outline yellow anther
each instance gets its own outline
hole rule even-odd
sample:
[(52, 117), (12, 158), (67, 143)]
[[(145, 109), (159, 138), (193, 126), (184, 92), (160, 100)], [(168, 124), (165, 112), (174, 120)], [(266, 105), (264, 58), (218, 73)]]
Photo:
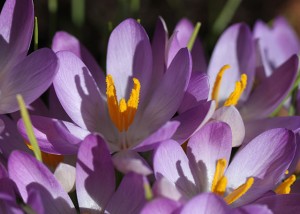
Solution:
[(227, 99), (224, 104), (224, 106), (228, 106), (235, 105), (237, 104), (242, 94), (246, 87), (247, 83), (247, 75), (242, 73), (240, 81), (237, 81), (235, 87), (234, 91), (233, 91)]
[[(223, 177), (226, 167), (226, 159), (219, 159), (217, 162), (214, 177), (212, 182), (211, 191), (217, 194), (218, 194), (219, 190), (222, 189), (223, 183), (224, 183), (224, 179)], [(227, 181), (226, 179), (226, 183), (227, 185)], [(225, 188), (226, 190), (226, 186), (225, 184)]]
[(290, 173), (289, 172), (287, 169), (285, 172), (286, 175)]
[(107, 96), (107, 101), (110, 117), (112, 121), (118, 129), (120, 132), (125, 131), (127, 131), (129, 127), (132, 123), (134, 119), (134, 117), (138, 107), (140, 91), (141, 87), (139, 80), (135, 78), (133, 78), (133, 88), (132, 88), (130, 96), (127, 102), (124, 98), (120, 99), (119, 103), (118, 101), (116, 91), (113, 79), (111, 75), (107, 75), (106, 80), (107, 88), (106, 92)]
[(292, 175), (283, 181), (275, 190), (276, 193), (279, 194), (289, 194), (291, 190), (291, 185), (296, 181), (296, 177), (294, 174)]
[(223, 175), (217, 184), (214, 190), (214, 193), (220, 196), (223, 196), (226, 190), (227, 184), (227, 178), (224, 176)]
[(254, 179), (255, 178), (251, 177), (246, 181), (247, 182), (243, 184), (236, 189), (224, 198), (224, 199), (227, 204), (231, 204), (241, 197), (250, 189), (254, 182)]
[(227, 70), (231, 67), (228, 65), (224, 65), (220, 70), (217, 75), (216, 78), (213, 88), (212, 95), (212, 99), (215, 100), (216, 104), (216, 108), (218, 104), (218, 97), (221, 84), (221, 83), (225, 70)]

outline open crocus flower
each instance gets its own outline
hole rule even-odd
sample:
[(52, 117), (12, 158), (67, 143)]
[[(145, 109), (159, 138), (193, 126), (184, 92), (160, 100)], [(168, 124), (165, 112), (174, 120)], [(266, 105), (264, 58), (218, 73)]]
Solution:
[[(233, 138), (233, 146), (239, 146), (243, 141), (248, 142), (262, 132), (272, 128), (287, 128), (297, 132), (300, 126), (300, 122), (299, 117), (293, 117), (267, 118), (278, 106), (288, 94), (291, 89), (296, 78), (298, 66), (298, 59), (293, 50), (299, 46), (290, 49), (286, 47), (286, 54), (282, 54), (285, 58), (281, 57), (281, 60), (277, 62), (273, 70), (272, 74), (255, 84), (255, 80), (259, 78), (256, 74), (256, 59), (260, 59), (260, 55), (257, 55), (255, 39), (258, 34), (259, 29), (264, 27), (257, 25), (254, 37), (246, 24), (240, 23), (231, 26), (221, 35), (215, 47), (208, 66), (207, 72), (209, 76), (210, 84), (210, 89), (209, 96), (214, 100), (219, 108), (212, 117), (217, 120), (223, 121), (229, 124), (234, 133)], [(192, 34), (192, 29), (186, 27), (187, 23), (183, 23), (176, 28), (180, 32), (185, 32), (188, 36)], [(275, 24), (276, 28), (287, 28), (280, 18)], [(268, 40), (268, 46), (277, 46), (282, 44), (273, 44), (274, 40)], [(292, 37), (291, 32), (285, 32), (285, 37)], [(278, 39), (281, 38), (278, 31)], [(263, 48), (267, 46), (264, 42)], [(264, 62), (261, 66), (265, 66)], [(245, 133), (245, 126), (247, 131)]]
[(38, 50), (26, 57), (32, 36), (34, 19), (33, 4), (32, 0), (16, 1), (18, 0), (7, 0), (4, 5), (0, 17), (0, 65), (1, 69), (0, 74), (0, 89), (1, 93), (0, 106), (0, 114), (15, 112), (19, 109), (16, 98), (16, 94), (22, 94), (26, 104), (29, 104), (39, 97), (51, 84), (57, 69), (57, 58), (52, 50), (45, 48)]
[[(145, 177), (132, 173), (126, 174), (117, 189), (116, 186), (115, 173), (109, 150), (106, 144), (100, 136), (90, 135), (83, 142), (79, 150), (76, 168), (76, 191), (80, 213), (109, 213), (113, 214), (130, 213), (138, 213), (146, 201), (145, 196), (144, 187)], [(24, 202), (30, 206), (35, 212), (40, 214), (47, 213), (77, 213), (73, 203), (69, 196), (45, 165), (44, 165), (29, 154), (19, 151), (14, 151), (11, 155), (8, 162), (8, 172), (9, 178), (15, 182), (17, 187)]]
[(210, 193), (204, 193), (198, 195), (194, 197), (185, 204), (180, 204), (180, 203), (167, 198), (159, 198), (155, 199), (147, 204), (145, 206), (141, 212), (141, 214), (200, 214), (198, 213), (205, 214), (211, 214), (215, 213), (222, 214), (254, 214), (258, 213), (265, 214), (269, 214), (274, 213), (265, 205), (248, 205), (236, 208), (233, 208), (229, 206), (218, 196), (214, 194)]
[[(265, 132), (258, 136), (238, 151), (229, 165), (231, 150), (231, 132), (229, 127), (226, 123), (220, 122), (212, 122), (207, 124), (191, 137), (187, 146), (187, 155), (176, 142), (170, 140), (160, 145), (155, 152), (153, 164), (155, 175), (158, 180), (155, 190), (156, 194), (161, 195), (178, 200), (185, 201), (199, 193), (204, 192), (212, 192), (222, 197), (224, 201), (233, 206), (240, 206), (252, 202), (261, 197), (270, 190), (274, 190), (278, 193), (288, 193), (290, 186), (293, 182), (284, 182), (277, 187), (294, 157), (296, 148), (295, 138), (293, 132), (285, 129), (273, 129)], [(294, 175), (292, 175), (288, 181), (296, 179)]]
[[(79, 45), (69, 34), (61, 33), (55, 40), (55, 49), (73, 49), (70, 51), (59, 51), (57, 54), (60, 64), (59, 70), (53, 83), (57, 96), (66, 112), (76, 125), (69, 122), (42, 117), (31, 117), (41, 149), (47, 152), (62, 154), (74, 154), (78, 149), (80, 142), (89, 132), (98, 132), (104, 137), (112, 151), (117, 151), (127, 149), (145, 150), (153, 148), (154, 144), (170, 138), (174, 135), (176, 140), (183, 142), (197, 129), (205, 118), (211, 103), (179, 112), (177, 117), (172, 118), (178, 111), (188, 87), (191, 73), (191, 61), (189, 52), (186, 48), (180, 49), (163, 72), (158, 74), (161, 70), (152, 69), (152, 52), (149, 40), (142, 26), (132, 19), (127, 19), (117, 26), (112, 33), (109, 40), (107, 58), (107, 74), (106, 78), (95, 79), (94, 72), (100, 71), (100, 68), (90, 72), (96, 63), (84, 52), (74, 51), (74, 46)], [(66, 38), (70, 38), (70, 47), (59, 45)], [(26, 136), (22, 120), (19, 124), (20, 131)], [(79, 55), (84, 61), (80, 61)]]

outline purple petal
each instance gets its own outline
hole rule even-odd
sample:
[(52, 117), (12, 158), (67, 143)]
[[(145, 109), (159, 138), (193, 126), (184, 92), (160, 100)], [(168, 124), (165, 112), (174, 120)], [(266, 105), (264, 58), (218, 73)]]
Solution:
[(146, 161), (136, 152), (131, 150), (127, 150), (125, 151), (121, 151), (117, 153), (113, 156), (113, 162), (116, 168), (123, 173), (126, 174), (130, 172), (134, 172), (138, 174), (147, 176), (148, 175), (152, 174), (152, 171), (150, 167)]
[(200, 192), (200, 188), (195, 185), (195, 181), (192, 171), (196, 169), (190, 169), (189, 161), (186, 155), (180, 145), (176, 142), (172, 140), (162, 142), (156, 150), (154, 156), (153, 162), (153, 166), (156, 178), (159, 179), (163, 177), (167, 178), (170, 182), (174, 183), (180, 192), (186, 197), (190, 197), (194, 195), (198, 192)]
[(186, 91), (180, 107), (179, 106), (178, 112), (181, 113), (191, 108), (196, 106), (201, 100), (207, 100), (209, 95), (209, 79), (207, 75), (203, 73), (197, 72), (193, 72), (190, 79), (187, 90)]
[(211, 185), (215, 174), (216, 164), (219, 159), (225, 159), (229, 164), (230, 154), (231, 154), (232, 136), (230, 128), (226, 123), (220, 122), (210, 122), (204, 126), (189, 139), (187, 153), (190, 163), (193, 167), (192, 173), (197, 177), (196, 182), (200, 182), (197, 185), (202, 187), (202, 190), (207, 191), (211, 189)]
[[(194, 30), (194, 26), (192, 24), (188, 19), (184, 18), (183, 17), (178, 23), (175, 28), (174, 32), (178, 31), (177, 37), (178, 41), (182, 48), (183, 47), (187, 47), (187, 45), (189, 41)], [(193, 61), (193, 71), (197, 71), (206, 72), (207, 68), (207, 66), (202, 45), (199, 39), (197, 37), (191, 52), (192, 57)]]
[(100, 136), (94, 135), (88, 135), (82, 143), (79, 150), (78, 155), (78, 160), (76, 166), (76, 188), (79, 205), (81, 212), (88, 211), (90, 209), (94, 209), (98, 212), (103, 209), (104, 209), (115, 190), (115, 174), (112, 160), (111, 159), (110, 153), (104, 141)]
[(238, 152), (234, 157), (225, 174), (228, 180), (228, 189), (235, 189), (247, 181), (245, 180), (250, 177), (254, 177), (255, 181), (251, 188), (239, 199), (233, 204), (239, 205), (251, 202), (259, 197), (264, 193), (274, 188), (276, 184), (280, 181), (285, 172), (288, 168), (294, 157), (296, 148), (295, 137), (292, 131), (278, 128), (267, 131), (258, 136), (240, 150)]
[(145, 31), (140, 24), (133, 19), (126, 19), (114, 29), (110, 36), (108, 44), (107, 55), (107, 74), (112, 75), (116, 86), (117, 95), (118, 99), (124, 98), (128, 98), (130, 90), (127, 89), (132, 87), (132, 76), (140, 80), (141, 86), (141, 93), (140, 97), (141, 101), (144, 99), (144, 95), (147, 91), (148, 85), (151, 78), (152, 66), (152, 56), (150, 43), (147, 35)]
[(212, 118), (216, 120), (222, 121), (226, 123), (230, 126), (232, 133), (232, 147), (237, 147), (241, 145), (244, 139), (245, 135), (245, 128), (243, 120), (239, 112), (234, 106), (230, 106), (228, 107), (224, 106), (216, 110)]
[(156, 199), (155, 199), (145, 205), (141, 212), (141, 214), (170, 214), (174, 211), (181, 206), (181, 204), (175, 201), (165, 198), (158, 198)]
[(27, 203), (35, 212), (40, 214), (55, 213), (77, 213), (73, 205), (73, 207), (68, 206), (65, 201), (60, 198), (56, 198), (51, 195), (51, 192), (42, 185), (38, 183), (32, 183), (27, 186), (28, 195), (28, 199)]
[[(60, 63), (59, 69), (53, 83), (57, 96), (65, 110), (72, 120), (81, 127), (93, 131), (97, 131), (101, 133), (111, 133), (113, 126), (109, 117), (108, 119), (107, 105), (104, 97), (101, 96), (98, 88), (88, 69), (78, 57), (70, 52), (66, 51), (62, 51), (57, 53)], [(100, 122), (104, 124), (106, 125), (100, 125)]]
[(19, 109), (16, 97), (17, 94), (21, 94), (23, 97), (26, 104), (30, 104), (40, 96), (51, 85), (57, 70), (57, 58), (53, 51), (49, 49), (45, 48), (34, 52), (28, 56), (21, 62), (11, 70), (2, 77), (0, 81), (1, 89), (1, 93), (0, 112), (1, 114), (14, 112)]
[[(158, 197), (162, 197), (171, 199), (175, 201), (179, 201), (182, 199), (182, 195), (174, 183), (173, 183), (166, 178), (164, 177), (160, 177), (162, 178), (157, 179), (154, 184), (152, 189), (154, 197), (156, 198)], [(184, 200), (181, 201), (185, 202)]]
[(223, 101), (228, 98), (228, 97), (234, 89), (235, 85), (235, 82), (240, 80), (241, 73), (245, 73), (248, 77), (247, 86), (240, 100), (246, 100), (251, 90), (254, 79), (255, 72), (255, 49), (254, 43), (251, 32), (248, 26), (244, 24), (235, 24), (228, 28), (221, 36), (216, 45), (211, 58), (208, 69), (208, 74), (210, 78), (210, 85), (213, 86), (218, 72), (224, 65), (228, 64), (232, 67), (227, 71), (225, 71), (219, 92), (220, 101)]
[(173, 121), (177, 121), (181, 124), (180, 125), (172, 138), (181, 144), (183, 143), (189, 138), (207, 122), (211, 117), (214, 111), (215, 107), (214, 102), (210, 101), (209, 102), (203, 101), (205, 102), (198, 103), (198, 105), (180, 114), (172, 119)]
[[(50, 118), (43, 117), (39, 116), (31, 116), (31, 121), (33, 126), (33, 130), (38, 142), (41, 149), (42, 150), (48, 153), (57, 154), (63, 154), (67, 155), (76, 154), (78, 150), (79, 145), (84, 138), (89, 132), (71, 123)], [(18, 129), (20, 133), (24, 138), (28, 140), (25, 126), (21, 118), (18, 122)]]
[(274, 20), (272, 29), (264, 23), (260, 21), (257, 22), (254, 27), (254, 37), (258, 39), (261, 45), (261, 54), (263, 59), (263, 63), (266, 75), (269, 76), (273, 73), (274, 69), (278, 67), (294, 54), (298, 54), (300, 50), (300, 45), (299, 40), (296, 34), (292, 28), (288, 23), (283, 17), (279, 17)]
[(159, 17), (156, 23), (156, 25), (152, 43), (152, 47), (153, 67), (152, 84), (155, 85), (161, 79), (163, 75), (166, 70), (165, 57), (166, 46), (168, 37), (168, 31), (165, 23), (162, 17)]
[(240, 207), (235, 209), (232, 213), (237, 214), (273, 214), (273, 212), (269, 209), (268, 208), (268, 207), (264, 205), (260, 205), (252, 204), (254, 205), (250, 204), (252, 205), (248, 205)]
[(256, 201), (255, 202), (255, 203), (260, 204), (267, 205), (270, 210), (275, 214), (290, 213), (299, 213), (300, 211), (300, 206), (299, 202), (300, 198), (300, 194), (285, 194), (281, 195), (275, 195), (271, 196), (263, 197)]
[(0, 142), (0, 146), (1, 152), (4, 157), (4, 158), (8, 159), (8, 158), (12, 151), (17, 150), (21, 150), (30, 153), (31, 151), (26, 145), (23, 138), (22, 137), (18, 132), (17, 126), (16, 122), (11, 119), (6, 115), (1, 115), (0, 117), (3, 121), (5, 124), (5, 128), (3, 132), (1, 133)]
[(225, 201), (218, 196), (212, 193), (204, 193), (195, 197), (188, 202), (183, 208), (180, 213), (181, 214), (200, 214), (198, 213), (205, 214), (210, 214), (214, 213), (223, 214), (227, 214), (231, 213), (231, 209), (225, 202)]
[(0, 19), (0, 33), (1, 37), (0, 46), (1, 51), (0, 58), (1, 72), (6, 72), (4, 67), (8, 68), (23, 59), (26, 55), (31, 42), (33, 27), (34, 20), (33, 1), (31, 0), (17, 1), (19, 0), (6, 0), (1, 12)]
[(18, 214), (24, 214), (24, 213), (21, 208), (17, 203), (17, 198), (16, 194), (17, 188), (14, 182), (8, 178), (5, 177), (0, 179), (0, 207), (1, 213)]
[(122, 214), (126, 211), (126, 213), (137, 214), (139, 213), (146, 202), (144, 188), (144, 177), (140, 175), (134, 173), (130, 173), (125, 175), (121, 182), (121, 183), (116, 192), (112, 197), (109, 202), (105, 210), (109, 212), (107, 213)]
[(8, 170), (10, 178), (15, 182), (19, 190), (21, 195), (25, 202), (28, 200), (29, 191), (30, 185), (36, 185), (40, 186), (48, 192), (54, 200), (60, 200), (65, 202), (61, 203), (66, 209), (74, 206), (70, 198), (60, 185), (53, 175), (48, 169), (47, 167), (30, 155), (23, 152), (18, 151), (14, 151), (9, 158), (8, 163)]
[(135, 147), (134, 146), (134, 150), (139, 151), (145, 151), (150, 150), (157, 147), (160, 143), (171, 138), (174, 134), (179, 126), (179, 123), (176, 121), (169, 121), (145, 139)]
[(243, 116), (243, 118), (247, 119), (251, 118), (252, 119), (258, 118), (265, 117), (272, 113), (283, 100), (287, 95), (291, 89), (295, 80), (297, 74), (298, 64), (298, 58), (295, 54), (283, 64), (274, 71), (273, 75), (261, 82), (259, 86), (257, 86), (249, 97), (249, 98), (246, 102), (242, 107), (240, 111)]
[(56, 33), (53, 39), (52, 46), (52, 51), (53, 49), (55, 53), (56, 52), (64, 50), (69, 51), (73, 53), (83, 61), (90, 71), (100, 90), (104, 95), (105, 93), (106, 88), (105, 85), (105, 80), (104, 73), (100, 67), (99, 66), (95, 59), (82, 43), (75, 37), (68, 33), (63, 31), (61, 31)]
[(141, 121), (147, 121), (147, 125), (149, 130), (154, 130), (158, 128), (163, 125), (166, 121), (170, 120), (177, 110), (183, 98), (185, 92), (187, 88), (190, 77), (191, 71), (191, 61), (189, 53), (187, 49), (181, 49), (176, 56), (167, 70), (164, 76), (155, 91), (152, 98), (146, 107), (146, 109), (139, 114), (143, 114)]
[(243, 143), (247, 143), (255, 137), (265, 131), (276, 128), (285, 128), (291, 130), (296, 133), (300, 131), (300, 117), (298, 116), (290, 116), (288, 117), (277, 117), (261, 119), (254, 120), (250, 120), (245, 122), (245, 129), (247, 130), (246, 135)]
[(54, 89), (53, 85), (52, 85), (49, 90), (49, 106), (48, 117), (51, 117), (66, 121), (72, 121), (63, 108), (61, 104), (58, 99)]

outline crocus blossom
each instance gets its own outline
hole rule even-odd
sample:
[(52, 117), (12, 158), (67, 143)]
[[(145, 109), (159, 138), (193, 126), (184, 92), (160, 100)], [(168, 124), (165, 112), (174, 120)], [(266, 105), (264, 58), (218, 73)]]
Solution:
[(27, 56), (27, 52), (30, 45), (33, 29), (34, 17), (33, 4), (33, 0), (16, 1), (18, 0), (7, 0), (2, 9), (0, 17), (0, 37), (1, 35), (0, 48), (1, 52), (0, 57), (1, 76), (0, 81), (1, 85), (0, 114), (15, 112), (19, 109), (16, 98), (16, 94), (22, 94), (26, 104), (29, 104), (39, 97), (51, 84), (57, 69), (57, 58), (53, 51), (47, 48), (40, 49)]
[(296, 147), (294, 133), (285, 129), (275, 129), (267, 131), (258, 136), (237, 152), (229, 165), (231, 150), (231, 132), (229, 126), (222, 122), (211, 122), (206, 125), (195, 134), (189, 141), (187, 147), (187, 155), (176, 142), (172, 141), (165, 142), (158, 147), (155, 153), (153, 162), (155, 175), (158, 180), (165, 178), (174, 185), (167, 186), (158, 184), (157, 194), (173, 198), (174, 194), (170, 195), (168, 189), (175, 188), (181, 196), (173, 199), (184, 201), (194, 196), (199, 193), (209, 191), (214, 193), (223, 197), (226, 202), (234, 206), (240, 206), (251, 202), (260, 197), (265, 193), (275, 188), (288, 168), (294, 157)]
[[(128, 148), (141, 151), (150, 149), (159, 142), (170, 138), (174, 135), (177, 141), (183, 142), (200, 126), (210, 108), (210, 103), (188, 109), (172, 119), (178, 110), (187, 89), (191, 73), (191, 61), (189, 51), (185, 48), (179, 50), (170, 64), (158, 79), (152, 68), (152, 52), (149, 40), (143, 28), (134, 19), (128, 19), (118, 25), (111, 35), (108, 43), (106, 83), (94, 79), (95, 75), (89, 71), (92, 60), (87, 61), (88, 55), (80, 56), (86, 61), (82, 62), (78, 56), (68, 51), (62, 51), (56, 52), (60, 62), (59, 70), (54, 80), (54, 88), (63, 107), (75, 124), (67, 122), (40, 117), (32, 117), (36, 135), (39, 140), (40, 146), (46, 152), (62, 154), (74, 154), (84, 136), (91, 132), (96, 132), (101, 134), (107, 142), (112, 152)], [(20, 121), (19, 126), (20, 131), (26, 137), (23, 125)], [(57, 43), (61, 40), (60, 35), (55, 41), (54, 47), (60, 47)], [(106, 92), (101, 89), (101, 85), (106, 84)], [(199, 115), (191, 120), (190, 115)], [(67, 38), (66, 34), (61, 34), (62, 38)]]

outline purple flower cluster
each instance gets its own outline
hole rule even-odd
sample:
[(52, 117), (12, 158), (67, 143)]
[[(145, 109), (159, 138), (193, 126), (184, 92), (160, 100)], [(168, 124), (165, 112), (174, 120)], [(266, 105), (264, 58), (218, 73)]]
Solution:
[[(134, 19), (126, 19), (114, 29), (109, 37), (106, 60), (106, 73), (101, 69), (95, 59), (77, 38), (63, 31), (55, 33), (51, 49), (45, 48), (36, 50), (27, 56), (33, 30), (34, 17), (32, 0), (6, 0), (0, 16), (0, 114), (0, 213), (108, 213), (112, 214), (137, 213), (147, 214), (250, 213), (300, 213), (300, 197), (297, 166), (300, 157), (299, 136), (300, 127), (299, 106), (296, 94), (298, 86), (298, 54), (300, 50), (300, 42), (286, 20), (281, 17), (275, 19), (271, 27), (260, 21), (255, 24), (253, 31), (244, 23), (235, 24), (227, 28), (220, 37), (207, 63), (201, 41), (197, 38), (192, 42), (194, 27), (187, 19), (181, 19), (170, 36), (163, 18), (159, 18), (151, 42), (143, 26)], [(29, 108), (33, 131), (42, 154), (42, 161), (37, 160), (32, 153), (32, 147), (25, 120), (18, 113), (17, 94), (21, 94)], [(45, 98), (39, 98), (48, 88), (48, 105), (44, 104)], [(292, 115), (287, 112), (292, 108), (296, 109)]]

